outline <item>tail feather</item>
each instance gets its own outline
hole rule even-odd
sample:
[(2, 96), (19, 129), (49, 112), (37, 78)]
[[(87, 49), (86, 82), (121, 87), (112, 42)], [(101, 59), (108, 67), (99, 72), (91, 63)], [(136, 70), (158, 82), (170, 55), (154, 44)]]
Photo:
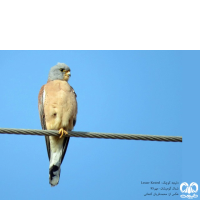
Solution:
[(69, 140), (69, 138), (63, 137), (65, 138), (60, 138), (62, 139), (53, 136), (49, 136), (50, 155), (49, 172), (49, 183), (53, 186), (57, 185), (59, 183), (60, 173), (60, 166), (63, 160), (65, 153), (66, 152)]

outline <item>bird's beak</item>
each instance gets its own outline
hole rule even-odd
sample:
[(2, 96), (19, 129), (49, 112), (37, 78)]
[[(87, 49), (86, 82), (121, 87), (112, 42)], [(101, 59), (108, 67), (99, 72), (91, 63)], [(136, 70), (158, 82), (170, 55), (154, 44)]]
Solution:
[(66, 81), (68, 81), (71, 75), (70, 71), (65, 71), (65, 73), (63, 79)]
[(70, 71), (69, 70), (67, 73), (66, 71), (66, 74), (69, 78), (71, 75)]

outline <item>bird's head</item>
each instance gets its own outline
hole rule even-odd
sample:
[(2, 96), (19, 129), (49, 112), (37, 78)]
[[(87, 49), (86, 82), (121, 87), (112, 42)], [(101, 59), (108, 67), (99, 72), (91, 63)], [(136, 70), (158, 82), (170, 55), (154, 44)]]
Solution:
[(68, 82), (69, 79), (71, 75), (70, 69), (66, 64), (62, 63), (58, 63), (57, 65), (53, 66), (50, 70), (48, 78), (48, 81), (57, 80), (63, 80)]

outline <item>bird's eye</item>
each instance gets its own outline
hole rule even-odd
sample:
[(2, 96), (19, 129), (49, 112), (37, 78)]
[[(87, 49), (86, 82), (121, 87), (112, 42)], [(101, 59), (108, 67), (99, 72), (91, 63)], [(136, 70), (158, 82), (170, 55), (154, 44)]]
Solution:
[(60, 71), (63, 72), (65, 70), (62, 68), (60, 68)]

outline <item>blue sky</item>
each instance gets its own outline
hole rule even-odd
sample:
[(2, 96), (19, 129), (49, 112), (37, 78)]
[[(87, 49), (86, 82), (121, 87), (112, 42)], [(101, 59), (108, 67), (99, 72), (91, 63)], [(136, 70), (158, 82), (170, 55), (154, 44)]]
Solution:
[[(176, 181), (180, 183), (185, 182), (195, 182), (200, 184), (199, 169), (199, 129), (200, 109), (199, 104), (200, 100), (199, 89), (200, 51), (0, 51), (1, 84), (1, 92), (0, 101), (1, 105), (0, 127), (7, 128), (41, 129), (37, 105), (37, 97), (41, 86), (46, 83), (50, 68), (59, 62), (65, 62), (71, 69), (72, 76), (69, 82), (77, 93), (78, 109), (77, 123), (74, 130), (81, 131), (116, 133), (126, 133), (183, 136), (183, 143), (177, 143), (96, 139), (76, 138), (71, 138), (65, 158), (61, 167), (61, 178), (58, 186), (51, 188), (48, 181), (48, 168), (49, 164), (44, 137), (40, 136), (29, 136), (0, 134), (1, 168), (1, 199), (64, 199), (111, 200), (152, 199), (156, 197), (144, 196), (147, 192), (151, 192), (150, 187), (140, 183), (151, 181)], [(180, 190), (177, 195), (173, 199), (180, 199)], [(158, 199), (171, 199), (165, 196)]]

